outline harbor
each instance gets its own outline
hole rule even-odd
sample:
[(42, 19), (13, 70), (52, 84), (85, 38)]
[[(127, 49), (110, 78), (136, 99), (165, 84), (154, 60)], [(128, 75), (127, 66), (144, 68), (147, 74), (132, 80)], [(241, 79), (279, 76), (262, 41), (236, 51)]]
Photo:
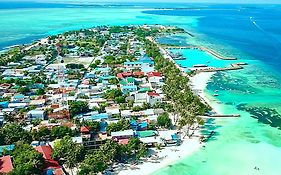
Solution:
[(202, 46), (188, 45), (190, 46), (161, 46), (164, 47), (166, 49), (197, 49), (203, 51), (204, 51), (219, 59), (226, 60), (237, 60), (237, 58), (231, 57), (227, 57), (223, 56), (215, 51), (212, 50), (212, 49)]

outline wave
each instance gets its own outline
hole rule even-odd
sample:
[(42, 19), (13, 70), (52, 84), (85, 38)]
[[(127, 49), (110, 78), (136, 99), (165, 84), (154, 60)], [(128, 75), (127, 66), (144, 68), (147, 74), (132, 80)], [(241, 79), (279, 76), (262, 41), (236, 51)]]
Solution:
[(275, 44), (273, 45), (275, 48), (278, 54), (277, 57), (279, 58), (281, 55), (281, 41), (276, 37), (270, 33), (265, 30), (258, 24), (257, 23), (254, 19), (255, 18), (251, 17), (249, 18), (251, 23), (255, 26), (255, 28), (262, 32), (262, 33), (276, 42), (276, 46)]

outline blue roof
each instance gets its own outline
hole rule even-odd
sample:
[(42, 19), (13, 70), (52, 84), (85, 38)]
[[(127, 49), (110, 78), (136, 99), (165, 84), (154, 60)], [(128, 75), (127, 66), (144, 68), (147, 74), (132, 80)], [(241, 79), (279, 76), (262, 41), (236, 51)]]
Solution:
[(0, 102), (0, 106), (4, 108), (8, 108), (9, 102), (10, 101), (2, 101), (4, 102)]
[(106, 130), (107, 125), (108, 127), (108, 123), (106, 122), (100, 122), (99, 125), (100, 126), (100, 130), (101, 132), (105, 132)]
[(136, 62), (138, 61), (134, 62), (124, 62), (125, 66), (127, 64), (142, 64), (142, 62)]
[(108, 80), (116, 78), (115, 76), (103, 76), (98, 78), (100, 79), (98, 80)]
[(131, 86), (122, 86), (122, 89), (137, 89), (137, 86), (135, 85)]
[(179, 139), (177, 134), (173, 134), (172, 136), (171, 134), (172, 140), (178, 140)]
[(15, 97), (13, 98), (17, 99), (21, 99), (25, 97), (23, 94), (18, 94), (13, 96)]
[(102, 113), (100, 114), (95, 114), (90, 116), (84, 117), (82, 117), (86, 120), (97, 120), (104, 119), (108, 119), (108, 114), (106, 113)]
[(137, 60), (140, 62), (147, 63), (152, 63), (150, 64), (154, 63), (152, 59), (150, 58), (152, 57), (150, 57), (145, 54), (145, 55)]
[(102, 68), (95, 68), (95, 72), (98, 71), (110, 71), (110, 68), (108, 67), (104, 67), (106, 68), (100, 67)]
[(4, 145), (0, 146), (0, 153), (3, 153), (5, 149), (6, 150), (9, 151), (13, 151), (15, 147), (15, 145), (13, 144), (9, 145)]
[(138, 128), (140, 129), (145, 128), (149, 125), (148, 124), (147, 122), (142, 122), (138, 124)]

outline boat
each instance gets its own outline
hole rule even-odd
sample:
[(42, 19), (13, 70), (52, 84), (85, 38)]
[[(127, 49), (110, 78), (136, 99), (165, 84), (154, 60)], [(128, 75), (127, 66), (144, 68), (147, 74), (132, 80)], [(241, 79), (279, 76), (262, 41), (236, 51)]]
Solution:
[(208, 67), (208, 65), (204, 64), (195, 64), (197, 65), (193, 65), (193, 67)]
[(213, 96), (220, 96), (217, 94), (213, 94)]

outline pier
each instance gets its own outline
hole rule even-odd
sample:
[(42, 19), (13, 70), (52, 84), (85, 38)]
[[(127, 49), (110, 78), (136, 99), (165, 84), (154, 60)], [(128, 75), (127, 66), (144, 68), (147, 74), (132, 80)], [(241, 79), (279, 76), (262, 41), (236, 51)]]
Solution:
[(222, 55), (214, 51), (213, 50), (203, 46), (199, 46), (191, 45), (189, 46), (161, 46), (164, 47), (166, 49), (198, 49), (202, 51), (204, 51), (214, 56), (219, 59), (226, 60), (237, 60), (237, 58), (229, 57), (222, 56)]
[(237, 63), (235, 64), (231, 64), (231, 66), (230, 67), (220, 68), (210, 67), (194, 68), (194, 71), (198, 72), (196, 73), (205, 72), (211, 72), (224, 71), (237, 70), (242, 69), (244, 68), (240, 65), (246, 65), (246, 63)]
[(214, 115), (210, 115), (209, 117), (214, 118), (239, 118), (240, 116), (240, 114), (212, 114)]

